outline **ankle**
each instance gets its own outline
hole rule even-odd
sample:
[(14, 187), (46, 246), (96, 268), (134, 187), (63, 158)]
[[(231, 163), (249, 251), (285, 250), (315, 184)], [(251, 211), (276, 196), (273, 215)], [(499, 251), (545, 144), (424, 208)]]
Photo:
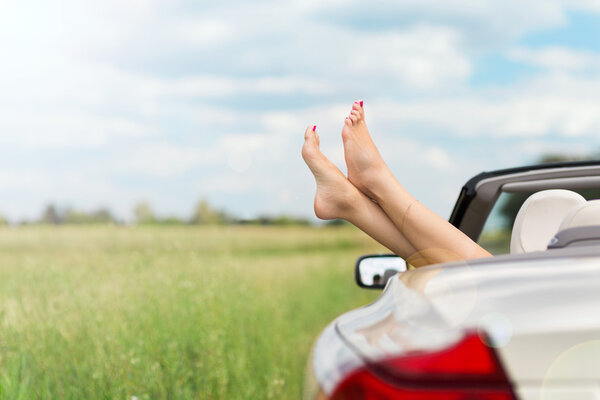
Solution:
[(393, 199), (394, 202), (399, 203), (406, 203), (406, 207), (416, 199), (401, 185), (388, 168), (386, 168), (371, 180), (369, 187), (372, 194), (372, 199), (382, 205), (386, 203), (386, 200)]
[(355, 190), (349, 190), (342, 193), (338, 196), (336, 206), (338, 210), (339, 214), (339, 218), (347, 220), (351, 220), (354, 216), (359, 210), (357, 206), (360, 200), (360, 192), (354, 188), (351, 188)]
[(387, 190), (397, 182), (388, 167), (384, 163), (384, 165), (371, 168), (367, 171), (363, 171), (360, 181), (361, 184), (370, 198), (378, 202), (384, 197)]

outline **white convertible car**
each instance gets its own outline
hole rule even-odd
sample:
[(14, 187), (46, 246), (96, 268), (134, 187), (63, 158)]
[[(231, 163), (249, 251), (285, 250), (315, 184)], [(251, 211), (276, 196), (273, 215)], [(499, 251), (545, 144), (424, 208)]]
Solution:
[(309, 361), (304, 396), (305, 400), (388, 399), (456, 399), (521, 400), (556, 399), (567, 400), (600, 399), (600, 200), (590, 199), (590, 189), (600, 188), (600, 161), (541, 165), (483, 173), (473, 178), (463, 187), (449, 221), (477, 242), (485, 229), (494, 230), (494, 212), (512, 196), (526, 198), (515, 219), (510, 238), (510, 253), (486, 259), (435, 265), (417, 269), (406, 268), (401, 259), (391, 255), (361, 256), (356, 265), (356, 279), (360, 286), (385, 289), (374, 304), (344, 314), (331, 323), (318, 338)]

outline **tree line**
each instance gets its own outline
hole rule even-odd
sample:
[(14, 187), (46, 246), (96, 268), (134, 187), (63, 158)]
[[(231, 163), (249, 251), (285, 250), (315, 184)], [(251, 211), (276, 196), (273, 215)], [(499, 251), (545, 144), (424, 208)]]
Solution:
[[(196, 204), (189, 219), (176, 216), (160, 216), (155, 213), (148, 202), (140, 202), (134, 206), (134, 223), (140, 225), (275, 225), (279, 226), (292, 225), (311, 225), (311, 221), (306, 218), (287, 215), (280, 215), (272, 216), (266, 215), (251, 219), (241, 219), (225, 211), (213, 207), (207, 200), (203, 199)], [(129, 223), (118, 218), (107, 208), (101, 208), (87, 212), (69, 207), (63, 208), (58, 207), (53, 204), (48, 204), (37, 219), (17, 221), (17, 225), (41, 224), (46, 225), (99, 224), (109, 224), (124, 225)], [(513, 226), (516, 215), (522, 203), (531, 193), (517, 193), (509, 195), (500, 207), (500, 213), (505, 228), (509, 229)], [(594, 153), (587, 155), (550, 154), (541, 155), (534, 163), (538, 164), (573, 161), (596, 160), (600, 159), (600, 153)], [(600, 199), (600, 189), (589, 189), (577, 191), (587, 199)], [(326, 221), (326, 225), (345, 225), (345, 221), (339, 220)], [(9, 224), (9, 220), (0, 213), (0, 226)]]
[[(200, 200), (193, 209), (191, 215), (187, 218), (176, 216), (162, 216), (155, 213), (149, 202), (138, 202), (133, 209), (134, 220), (132, 222), (137, 225), (274, 225), (278, 226), (297, 225), (311, 225), (311, 221), (305, 218), (287, 215), (280, 215), (270, 216), (266, 215), (250, 219), (243, 219), (213, 206), (206, 200)], [(16, 225), (78, 225), (101, 224), (126, 225), (132, 223), (118, 218), (107, 208), (100, 208), (90, 211), (85, 211), (69, 207), (60, 207), (54, 204), (47, 204), (37, 218), (18, 221)], [(9, 225), (8, 219), (0, 215), (0, 225)], [(334, 220), (331, 224), (337, 224)]]

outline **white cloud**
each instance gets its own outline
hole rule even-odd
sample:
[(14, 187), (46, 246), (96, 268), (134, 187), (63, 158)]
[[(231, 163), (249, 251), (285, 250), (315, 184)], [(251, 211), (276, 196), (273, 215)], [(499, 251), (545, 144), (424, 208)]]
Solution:
[(550, 74), (525, 83), (521, 82), (495, 93), (484, 90), (472, 90), (469, 94), (421, 101), (412, 100), (407, 102), (386, 101), (376, 104), (380, 117), (388, 125), (402, 126), (409, 125), (413, 128), (445, 132), (449, 135), (481, 137), (521, 137), (542, 136), (550, 134), (561, 136), (584, 136), (595, 138), (600, 127), (600, 115), (597, 111), (600, 100), (600, 79), (589, 79)]
[(135, 171), (144, 175), (153, 176), (159, 178), (165, 178), (178, 175), (186, 172), (193, 168), (206, 165), (217, 165), (223, 163), (218, 154), (203, 149), (177, 145), (169, 143), (153, 143), (136, 148), (128, 158), (122, 160), (122, 164), (115, 166), (122, 171)]
[(450, 28), (430, 26), (418, 26), (402, 32), (368, 33), (356, 39), (356, 48), (347, 61), (347, 67), (359, 74), (382, 74), (388, 79), (401, 82), (405, 87), (430, 88), (438, 86), (450, 86), (467, 78), (471, 72), (471, 64), (465, 54), (461, 52), (460, 47), (461, 38), (459, 32)]
[(0, 188), (5, 191), (28, 190), (37, 187), (46, 187), (48, 182), (47, 175), (42, 171), (34, 169), (22, 169), (17, 171), (13, 170), (0, 170)]
[(134, 147), (127, 156), (113, 162), (111, 168), (113, 172), (128, 173), (132, 172), (157, 178), (177, 178), (198, 168), (213, 172), (222, 171), (241, 173), (245, 172), (251, 168), (268, 168), (286, 155), (280, 153), (280, 149), (288, 144), (291, 137), (268, 133), (229, 133), (220, 135), (212, 142), (196, 146), (176, 144), (168, 142), (150, 142)]
[(424, 156), (425, 160), (438, 170), (447, 170), (452, 169), (453, 165), (451, 158), (446, 151), (438, 147), (430, 147), (425, 151)]
[(457, 0), (449, 2), (441, 2), (437, 0), (383, 0), (367, 5), (357, 0), (341, 2), (329, 2), (311, 3), (310, 12), (317, 16), (322, 15), (339, 23), (349, 26), (358, 26), (365, 30), (385, 30), (405, 26), (416, 20), (453, 27), (471, 33), (465, 37), (470, 44), (480, 49), (487, 44), (496, 46), (536, 30), (546, 29), (563, 25), (568, 21), (568, 12), (574, 10), (599, 12), (598, 0), (547, 0), (543, 1), (533, 0)]
[(198, 20), (179, 21), (174, 27), (179, 34), (181, 39), (189, 41), (194, 45), (198, 45), (202, 47), (212, 47), (221, 45), (227, 41), (233, 40), (235, 32), (234, 28), (228, 21), (214, 19)]
[(568, 4), (572, 5), (576, 8), (586, 11), (591, 11), (600, 12), (600, 1), (598, 0), (571, 0)]
[(553, 142), (546, 140), (540, 140), (534, 138), (520, 142), (519, 147), (520, 151), (528, 155), (531, 160), (534, 160), (538, 158), (543, 154), (565, 154), (580, 157), (584, 156), (589, 157), (591, 153), (596, 152), (597, 154), (597, 149), (592, 148), (592, 146), (584, 141), (573, 142), (569, 143), (569, 146), (565, 146), (565, 142)]
[(227, 194), (233, 194), (238, 195), (262, 189), (264, 189), (264, 184), (262, 180), (250, 180), (247, 176), (238, 174), (229, 173), (227, 174), (222, 174), (210, 177), (202, 181), (199, 185), (206, 188), (210, 188), (211, 191), (219, 192)]
[(63, 109), (49, 111), (32, 109), (22, 109), (14, 107), (4, 107), (5, 112), (0, 117), (0, 145), (9, 146), (35, 148), (63, 149), (67, 148), (76, 149), (105, 146), (112, 141), (122, 140), (127, 138), (136, 139), (156, 132), (156, 127), (135, 119), (112, 116), (100, 116), (86, 113), (82, 111)]
[(313, 94), (318, 95), (328, 90), (330, 84), (323, 80), (295, 75), (276, 77), (269, 76), (253, 78), (233, 78), (228, 76), (210, 75), (198, 75), (175, 79), (154, 79), (153, 86), (157, 95), (181, 96), (211, 99), (226, 97), (231, 97), (242, 94), (258, 95), (265, 94), (286, 94), (290, 95), (305, 94)]

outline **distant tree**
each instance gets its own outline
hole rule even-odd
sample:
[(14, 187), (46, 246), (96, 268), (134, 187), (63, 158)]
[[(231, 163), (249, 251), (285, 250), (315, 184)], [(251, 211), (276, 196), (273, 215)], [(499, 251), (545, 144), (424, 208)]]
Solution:
[(117, 219), (113, 216), (110, 210), (106, 208), (100, 208), (92, 213), (92, 215), (95, 221), (99, 223), (116, 223)]
[(190, 224), (208, 224), (212, 225), (229, 223), (233, 221), (233, 218), (223, 211), (217, 210), (212, 207), (207, 200), (203, 199), (198, 202), (195, 207), (191, 218), (190, 219)]
[(597, 159), (599, 156), (595, 155), (569, 154), (553, 153), (549, 153), (543, 155), (538, 158), (537, 164), (543, 164), (560, 162), (564, 162), (585, 161)]
[(304, 218), (286, 215), (279, 215), (281, 216), (269, 217), (270, 224), (278, 226), (306, 226), (310, 225), (310, 221), (308, 219)]
[[(506, 228), (511, 229), (513, 225), (517, 214), (522, 204), (532, 193), (512, 193), (514, 194), (509, 194), (506, 200), (499, 210)], [(559, 162), (580, 161), (598, 159), (598, 155), (591, 155), (587, 156), (583, 155), (571, 155), (554, 153), (550, 153), (541, 156), (538, 160), (536, 164), (543, 164)], [(587, 199), (595, 199), (600, 198), (600, 189), (587, 189), (583, 190), (574, 190)]]
[(186, 221), (176, 216), (166, 216), (168, 217), (161, 218), (157, 218), (156, 220), (156, 224), (165, 225), (185, 225)]
[(348, 222), (342, 219), (333, 219), (325, 222), (325, 225), (330, 226), (344, 226), (349, 224)]
[(255, 219), (250, 219), (242, 220), (238, 221), (239, 224), (250, 225), (277, 226), (306, 226), (310, 225), (310, 221), (305, 218), (286, 215), (281, 215), (277, 216), (260, 216)]
[(64, 213), (64, 223), (69, 224), (106, 224), (115, 223), (116, 221), (108, 209), (103, 208), (90, 212), (79, 211), (74, 209), (68, 208)]
[(1, 213), (0, 215), (0, 226), (3, 226), (8, 225), (8, 221)]
[(148, 224), (155, 223), (157, 220), (151, 207), (149, 203), (145, 202), (139, 202), (134, 208), (134, 212), (136, 223), (141, 224)]
[(56, 207), (52, 204), (48, 204), (43, 211), (38, 223), (57, 225), (63, 223), (63, 217)]

